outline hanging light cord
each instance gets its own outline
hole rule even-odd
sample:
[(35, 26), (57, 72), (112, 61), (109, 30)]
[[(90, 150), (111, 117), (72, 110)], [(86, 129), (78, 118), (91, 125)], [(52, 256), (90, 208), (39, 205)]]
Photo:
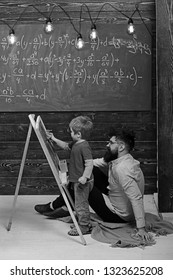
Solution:
[(12, 28), (13, 31), (14, 27), (21, 18), (25, 11), (26, 11), (27, 7), (26, 6), (22, 12), (19, 17), (13, 25)]
[(130, 17), (130, 19), (132, 19), (137, 10), (136, 7), (135, 9)]
[(46, 16), (45, 15), (45, 14), (40, 11), (36, 6), (32, 5), (29, 6), (31, 6), (35, 9), (45, 18), (45, 16), (47, 20), (50, 19)]
[(95, 20), (94, 23), (95, 24), (98, 19), (99, 16), (103, 8), (107, 5), (111, 6), (112, 8), (123, 15), (127, 18), (130, 19), (130, 18), (121, 11), (113, 6), (112, 4), (108, 3), (104, 3), (99, 11)]
[[(87, 5), (84, 3), (83, 5), (82, 3), (81, 10), (82, 11), (82, 8), (85, 7), (87, 8), (87, 11), (89, 15), (91, 23), (92, 23), (93, 26), (94, 24), (94, 23), (92, 19), (90, 11)], [(82, 13), (83, 12), (81, 12), (81, 13)]]
[(1, 19), (0, 20), (0, 21), (7, 25), (8, 26), (11, 31), (12, 29), (12, 27), (5, 21)]
[(152, 35), (150, 31), (145, 23), (145, 21), (144, 21), (140, 12), (138, 8), (138, 5), (136, 5), (136, 10), (138, 13), (144, 25), (148, 31), (152, 38)]
[(67, 12), (66, 12), (64, 8), (63, 8), (58, 4), (57, 6), (62, 10), (69, 19), (71, 24), (76, 32), (80, 35), (82, 35), (80, 33), (76, 28), (71, 18)]
[(27, 8), (26, 6), (22, 12), (19, 17), (13, 25), (14, 26), (10, 26), (6, 21), (0, 19), (0, 21), (7, 25), (11, 31), (12, 32), (14, 32), (14, 27), (21, 18)]
[(54, 8), (58, 5), (54, 4), (51, 11), (49, 15), (49, 19), (50, 19), (54, 9)]

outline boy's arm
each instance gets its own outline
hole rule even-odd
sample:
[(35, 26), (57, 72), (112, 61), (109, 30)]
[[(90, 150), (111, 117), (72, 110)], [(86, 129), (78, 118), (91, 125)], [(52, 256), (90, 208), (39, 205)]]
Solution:
[(88, 178), (89, 180), (90, 178), (92, 173), (93, 167), (93, 159), (88, 159), (84, 161), (85, 166), (84, 171), (82, 177), (79, 178), (79, 182), (82, 184), (85, 184)]
[(93, 167), (93, 160), (91, 159), (87, 159), (89, 160), (85, 160), (85, 167), (84, 171), (83, 176), (84, 177), (88, 179), (90, 178), (92, 173)]
[(58, 145), (61, 149), (68, 150), (69, 150), (69, 144), (66, 142), (56, 138), (53, 134), (54, 133), (52, 133), (48, 131), (47, 132), (47, 138), (57, 144), (57, 147)]

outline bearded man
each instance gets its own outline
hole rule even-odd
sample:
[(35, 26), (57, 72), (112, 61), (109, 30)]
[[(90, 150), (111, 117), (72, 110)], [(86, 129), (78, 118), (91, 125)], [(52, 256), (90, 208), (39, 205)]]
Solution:
[[(107, 151), (103, 158), (94, 159), (94, 167), (93, 171), (94, 179), (94, 186), (89, 196), (89, 204), (98, 216), (105, 222), (120, 223), (124, 223), (135, 222), (138, 234), (143, 240), (150, 240), (151, 236), (145, 229), (145, 217), (143, 201), (144, 189), (145, 183), (143, 173), (140, 167), (140, 162), (134, 159), (134, 157), (129, 153), (134, 149), (135, 141), (135, 137), (133, 131), (125, 128), (117, 132), (113, 130), (111, 132), (110, 139), (107, 145)], [(66, 217), (69, 213), (65, 205), (63, 197), (61, 195), (51, 203), (36, 205), (35, 210), (43, 215), (54, 218)], [(74, 198), (73, 193), (69, 185), (69, 191)]]

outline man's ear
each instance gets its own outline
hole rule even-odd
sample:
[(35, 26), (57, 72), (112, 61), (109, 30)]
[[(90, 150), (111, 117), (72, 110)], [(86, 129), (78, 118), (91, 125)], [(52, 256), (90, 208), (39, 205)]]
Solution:
[(121, 142), (119, 145), (119, 148), (118, 148), (121, 153), (125, 148), (126, 148), (125, 143)]

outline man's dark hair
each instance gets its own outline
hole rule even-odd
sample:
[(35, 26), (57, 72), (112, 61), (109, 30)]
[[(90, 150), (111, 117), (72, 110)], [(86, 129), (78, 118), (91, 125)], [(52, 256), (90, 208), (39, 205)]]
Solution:
[(110, 138), (114, 136), (118, 139), (121, 140), (127, 145), (129, 152), (134, 149), (135, 143), (135, 135), (134, 131), (126, 127), (123, 127), (119, 130), (117, 130), (113, 128), (110, 128), (109, 135)]

